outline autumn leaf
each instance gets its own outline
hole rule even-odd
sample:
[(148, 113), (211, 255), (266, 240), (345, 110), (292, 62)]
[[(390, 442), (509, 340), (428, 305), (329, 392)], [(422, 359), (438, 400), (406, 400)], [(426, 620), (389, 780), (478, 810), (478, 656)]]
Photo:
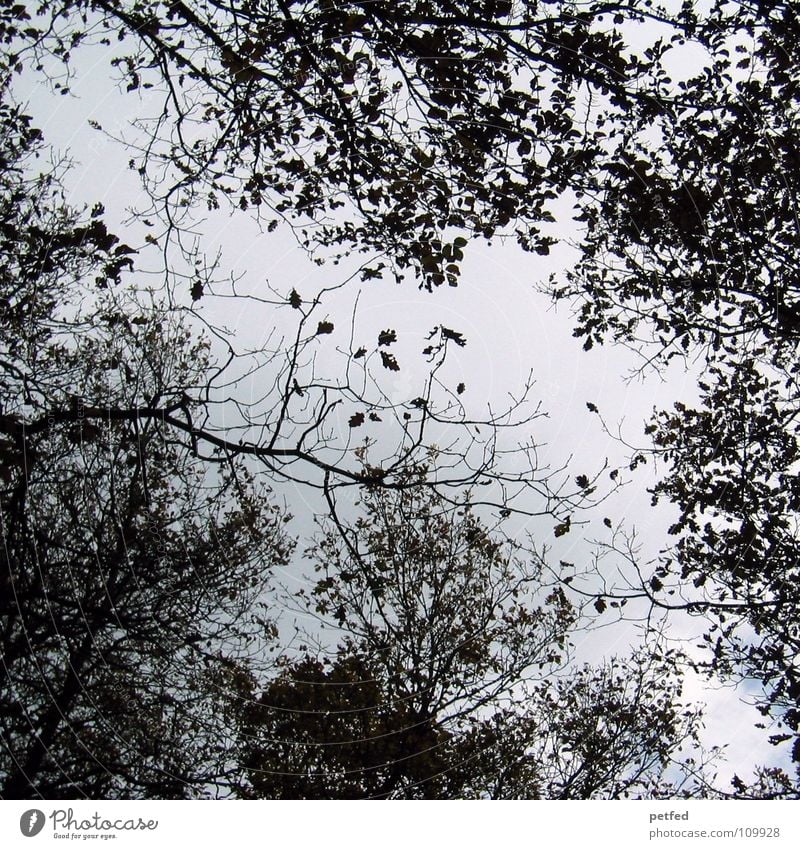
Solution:
[(397, 361), (393, 355), (384, 351), (380, 351), (383, 366), (389, 370), (394, 371), (399, 371), (400, 367)]
[(441, 334), (443, 339), (449, 339), (459, 346), (463, 348), (466, 344), (466, 340), (461, 333), (442, 326), (441, 327)]
[(367, 353), (367, 349), (363, 346), (358, 348), (358, 350), (353, 354), (354, 359), (359, 359), (364, 357)]
[(351, 416), (349, 420), (349, 428), (355, 428), (360, 426), (365, 422), (365, 417), (363, 413), (359, 412)]
[(557, 525), (554, 529), (554, 534), (557, 538), (562, 536), (566, 534), (570, 531), (571, 521), (569, 516), (565, 521)]
[(318, 322), (318, 327), (315, 335), (320, 335), (329, 334), (333, 332), (334, 326), (332, 322), (326, 320)]
[(390, 345), (395, 342), (396, 342), (397, 338), (395, 330), (391, 329), (387, 329), (379, 333), (378, 340), (378, 345), (382, 346), (386, 346)]
[(607, 605), (605, 601), (601, 596), (595, 600), (594, 605), (595, 610), (601, 615), (606, 609)]
[(289, 297), (289, 303), (293, 309), (300, 309), (302, 304), (302, 300), (300, 296), (297, 291), (293, 289)]

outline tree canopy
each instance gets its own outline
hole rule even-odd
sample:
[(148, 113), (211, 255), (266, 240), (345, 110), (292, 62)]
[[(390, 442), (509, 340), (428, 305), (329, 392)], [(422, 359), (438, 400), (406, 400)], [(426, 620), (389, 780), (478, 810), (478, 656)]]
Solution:
[[(665, 777), (683, 743), (697, 746), (698, 714), (680, 701), (680, 672), (690, 661), (648, 636), (641, 651), (594, 666), (571, 667), (570, 635), (610, 610), (672, 616), (686, 612), (702, 623), (703, 657), (693, 663), (719, 676), (760, 682), (759, 709), (800, 766), (800, 681), (797, 674), (797, 348), (799, 337), (797, 212), (800, 16), (791, 1), (731, 2), (430, 0), (398, 3), (313, 0), (73, 0), (24, 4), (1, 0), (0, 5), (0, 518), (3, 539), (1, 795), (590, 797), (713, 793), (704, 767), (682, 762), (683, 785)], [(549, 561), (543, 545), (506, 530), (503, 519), (546, 517), (557, 538), (576, 531), (582, 515), (619, 483), (617, 469), (573, 476), (542, 463), (531, 386), (509, 388), (507, 408), (474, 416), (448, 366), (469, 341), (462, 329), (431, 321), (413, 390), (397, 394), (386, 383), (408, 367), (392, 316), (368, 337), (356, 315), (332, 314), (334, 295), (355, 282), (412, 276), (421, 288), (456, 287), (473, 242), (514, 239), (536, 260), (567, 241), (577, 251), (567, 267), (544, 280), (532, 262), (532, 284), (574, 309), (574, 334), (586, 348), (615, 343), (638, 353), (642, 373), (683, 365), (697, 375), (699, 398), (654, 411), (629, 470), (653, 455), (664, 464), (651, 498), (677, 511), (669, 536), (649, 563), (613, 536), (621, 579)], [(127, 154), (143, 190), (129, 222), (111, 220), (99, 201), (79, 210), (67, 203), (66, 166), (53, 155), (25, 101), (31, 79), (69, 97), (82, 57), (96, 50), (136, 114)], [(335, 278), (313, 293), (291, 279), (247, 296), (203, 243), (201, 216), (217, 212), (256, 219), (264, 233), (287, 232)], [(268, 323), (265, 343), (246, 350), (205, 305), (224, 290)], [(317, 570), (290, 602), (315, 624), (300, 647), (281, 630), (276, 568), (304, 569)], [(277, 488), (287, 482), (313, 493), (322, 528), (314, 538), (293, 529)], [(797, 795), (797, 778), (774, 769), (734, 783), (735, 796)]]
[[(294, 543), (284, 530), (284, 509), (238, 460), (211, 467), (161, 428), (157, 419), (131, 412), (177, 396), (188, 407), (187, 393), (208, 369), (207, 345), (193, 338), (178, 317), (133, 300), (117, 287), (122, 269), (130, 265), (130, 250), (106, 229), (99, 206), (85, 219), (65, 204), (53, 173), (29, 177), (24, 168), (40, 143), (27, 118), (4, 104), (3, 158), (8, 167), (0, 178), (3, 213), (0, 340), (0, 381), (2, 473), (0, 508), (4, 564), (1, 582), (2, 652), (0, 794), (5, 798), (134, 795), (181, 798), (203, 786), (229, 786), (222, 693), (232, 660), (266, 642), (263, 594), (272, 567), (286, 563)], [(87, 284), (98, 293), (87, 299)]]
[(679, 785), (699, 786), (701, 766), (682, 761), (680, 749), (694, 742), (701, 714), (680, 701), (679, 657), (674, 653), (612, 660), (600, 667), (568, 668), (569, 640), (579, 614), (560, 589), (544, 593), (540, 565), (522, 558), (513, 543), (492, 532), (467, 508), (455, 512), (429, 489), (367, 491), (364, 514), (352, 527), (330, 526), (311, 551), (318, 578), (310, 590), (298, 592), (309, 612), (334, 625), (340, 640), (336, 654), (328, 660), (308, 655), (292, 663), (243, 709), (245, 761), (256, 797), (351, 798), (618, 798), (636, 794), (668, 795)]
[[(566, 188), (592, 185), (599, 163), (620, 158), (609, 142), (633, 113), (649, 120), (672, 100), (657, 59), (671, 42), (699, 36), (697, 16), (689, 4), (670, 18), (649, 2), (575, 4), (561, 0), (516, 4), (508, 2), (383, 3), (275, 2), (80, 2), (66, 3), (9, 28), (26, 39), (36, 60), (45, 53), (67, 62), (82, 42), (118, 43), (112, 61), (129, 93), (152, 87), (164, 97), (140, 163), (154, 199), (177, 225), (185, 203), (255, 207), (268, 226), (285, 217), (298, 225), (304, 245), (377, 250), (399, 269), (413, 267), (425, 287), (457, 282), (463, 250), (469, 237), (514, 233), (527, 248), (546, 254), (554, 240), (540, 231), (541, 223), (553, 220), (549, 204)], [(651, 22), (664, 29), (664, 39), (640, 56), (624, 33)]]

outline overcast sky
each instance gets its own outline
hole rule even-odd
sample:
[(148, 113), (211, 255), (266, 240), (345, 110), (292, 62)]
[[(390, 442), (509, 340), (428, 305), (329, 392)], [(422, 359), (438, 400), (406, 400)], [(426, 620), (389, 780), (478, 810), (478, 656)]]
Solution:
[[(642, 364), (635, 354), (609, 345), (584, 352), (580, 341), (572, 337), (572, 321), (566, 304), (557, 310), (534, 286), (575, 257), (565, 242), (547, 258), (522, 253), (514, 244), (473, 242), (469, 245), (459, 287), (420, 293), (412, 280), (399, 287), (389, 280), (350, 285), (330, 299), (329, 312), (344, 334), (357, 296), (359, 308), (356, 341), (373, 339), (379, 330), (390, 327), (398, 331), (401, 369), (384, 387), (397, 400), (414, 397), (426, 376), (424, 360), (417, 354), (427, 333), (439, 323), (464, 333), (468, 346), (454, 351), (448, 366), (447, 379), (466, 383), (464, 401), (471, 411), (481, 412), (489, 402), (496, 410), (521, 391), (530, 372), (534, 375), (533, 396), (549, 416), (533, 423), (533, 435), (542, 448), (542, 461), (557, 469), (571, 457), (568, 475), (593, 474), (608, 459), (612, 467), (623, 463), (630, 450), (604, 433), (599, 419), (586, 408), (587, 401), (597, 405), (607, 424), (632, 444), (644, 445), (643, 426), (654, 408), (668, 407), (676, 398), (691, 402), (698, 394), (692, 372), (677, 367), (667, 374), (626, 378)], [(89, 126), (90, 118), (113, 134), (134, 138), (129, 121), (157, 108), (157, 96), (120, 95), (110, 78), (104, 48), (78, 53), (77, 76), (70, 97), (55, 96), (30, 75), (16, 89), (19, 100), (26, 102), (49, 143), (75, 161), (66, 181), (70, 201), (77, 205), (104, 202), (111, 226), (125, 219), (127, 208), (141, 201), (139, 181), (127, 166), (128, 152)], [(241, 292), (263, 293), (266, 279), (287, 294), (293, 287), (305, 297), (348, 276), (346, 265), (316, 267), (296, 245), (288, 230), (263, 235), (246, 214), (223, 211), (208, 218), (202, 226), (204, 251), (223, 251), (223, 266), (240, 279)], [(587, 525), (558, 540), (552, 536), (552, 519), (532, 521), (527, 529), (552, 548), (553, 557), (581, 564), (591, 557), (590, 539), (608, 539), (610, 532), (601, 521), (607, 516), (638, 532), (643, 560), (652, 559), (667, 542), (665, 531), (673, 516), (669, 508), (653, 510), (646, 492), (656, 470), (647, 465), (591, 517)], [(708, 742), (729, 744), (729, 761), (720, 771), (720, 777), (746, 773), (753, 762), (774, 762), (777, 754), (753, 725), (761, 717), (741, 702), (746, 690), (712, 689), (693, 679), (690, 692), (708, 702)], [(269, 311), (254, 311), (246, 301), (202, 301), (209, 317), (230, 327), (243, 347), (257, 347), (271, 328)], [(579, 655), (590, 660), (614, 651), (624, 653), (637, 634), (632, 626), (622, 624), (577, 636)], [(301, 489), (286, 492), (297, 518), (294, 532), (308, 531), (312, 506)], [(343, 362), (334, 348), (347, 342), (347, 334), (326, 340), (329, 347), (320, 353), (320, 365), (335, 370)], [(674, 622), (674, 635), (688, 638), (694, 631), (690, 622)], [(130, 244), (144, 235), (137, 224), (132, 239), (121, 226), (116, 231)], [(561, 221), (559, 233), (567, 242), (570, 234)]]

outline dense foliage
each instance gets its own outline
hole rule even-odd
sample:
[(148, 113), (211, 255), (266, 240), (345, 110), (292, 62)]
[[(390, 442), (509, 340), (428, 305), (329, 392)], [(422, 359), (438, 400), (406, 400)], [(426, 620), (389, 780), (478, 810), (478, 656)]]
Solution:
[[(679, 656), (647, 642), (635, 657), (581, 670), (568, 666), (570, 634), (587, 623), (578, 599), (589, 597), (599, 618), (623, 607), (688, 613), (701, 621), (709, 673), (760, 682), (759, 707), (799, 765), (797, 344), (800, 340), (797, 213), (800, 17), (790, 1), (730, 2), (430, 0), (397, 3), (270, 0), (74, 0), (21, 4), (0, 1), (0, 517), (3, 540), (0, 795), (581, 797), (710, 792), (702, 768), (682, 762), (687, 787), (664, 778), (683, 742), (696, 745), (697, 714), (680, 704)], [(362, 280), (412, 274), (423, 288), (457, 284), (471, 241), (509, 237), (542, 256), (568, 231), (579, 256), (569, 268), (538, 285), (575, 309), (575, 332), (587, 350), (606, 341), (636, 350), (646, 371), (682, 362), (699, 372), (700, 401), (655, 411), (631, 470), (651, 451), (665, 463), (652, 500), (673, 505), (678, 517), (655, 564), (621, 547), (622, 581), (584, 582), (502, 536), (490, 517), (550, 516), (560, 537), (597, 491), (598, 479), (581, 474), (570, 491), (542, 467), (530, 433), (508, 452), (497, 433), (536, 421), (519, 402), (476, 421), (443, 375), (446, 359), (467, 343), (460, 330), (438, 325), (429, 332), (423, 388), (397, 401), (382, 383), (403, 367), (391, 326), (364, 344), (353, 313), (348, 341), (325, 300), (348, 281), (300, 294), (292, 281), (247, 302), (274, 321), (276, 342), (245, 354), (199, 307), (224, 277), (193, 238), (199, 217), (217, 209), (255, 217), (267, 232), (287, 225), (319, 262), (363, 253)], [(151, 93), (134, 125), (129, 162), (144, 184), (137, 222), (148, 228), (145, 244), (126, 244), (99, 204), (77, 211), (64, 200), (63, 171), (21, 103), (32, 78), (67, 96), (83, 53), (99, 48), (127, 103)], [(321, 495), (322, 528), (300, 562), (273, 487), (286, 479)], [(274, 567), (290, 564), (311, 583), (292, 603), (317, 624), (300, 648), (278, 628)], [(738, 795), (796, 795), (796, 778), (771, 770)], [(160, 256), (159, 287), (142, 261)]]
[(349, 798), (597, 798), (678, 793), (676, 784), (699, 787), (702, 771), (679, 750), (696, 745), (701, 714), (681, 703), (680, 656), (673, 652), (613, 660), (603, 667), (569, 667), (570, 637), (579, 615), (560, 589), (543, 594), (540, 565), (521, 558), (514, 544), (489, 531), (467, 507), (455, 513), (429, 489), (366, 492), (363, 516), (351, 528), (329, 527), (312, 551), (318, 578), (310, 591), (299, 591), (309, 612), (334, 625), (339, 638), (338, 650), (329, 661), (307, 655), (288, 664), (260, 695), (255, 693), (243, 713), (246, 764), (255, 797)]

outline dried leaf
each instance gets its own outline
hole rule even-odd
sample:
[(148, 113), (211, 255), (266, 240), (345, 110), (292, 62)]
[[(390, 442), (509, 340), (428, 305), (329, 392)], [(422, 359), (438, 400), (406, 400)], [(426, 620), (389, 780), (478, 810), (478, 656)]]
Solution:
[(384, 351), (380, 351), (383, 366), (389, 370), (394, 371), (399, 371), (400, 367), (397, 361), (393, 355), (388, 353)]
[(463, 347), (466, 345), (466, 340), (461, 333), (442, 326), (441, 329), (441, 334), (444, 339), (449, 339), (455, 342), (458, 346)]
[(566, 534), (570, 531), (571, 521), (569, 516), (565, 521), (557, 525), (554, 529), (554, 534), (557, 538), (562, 536)]

